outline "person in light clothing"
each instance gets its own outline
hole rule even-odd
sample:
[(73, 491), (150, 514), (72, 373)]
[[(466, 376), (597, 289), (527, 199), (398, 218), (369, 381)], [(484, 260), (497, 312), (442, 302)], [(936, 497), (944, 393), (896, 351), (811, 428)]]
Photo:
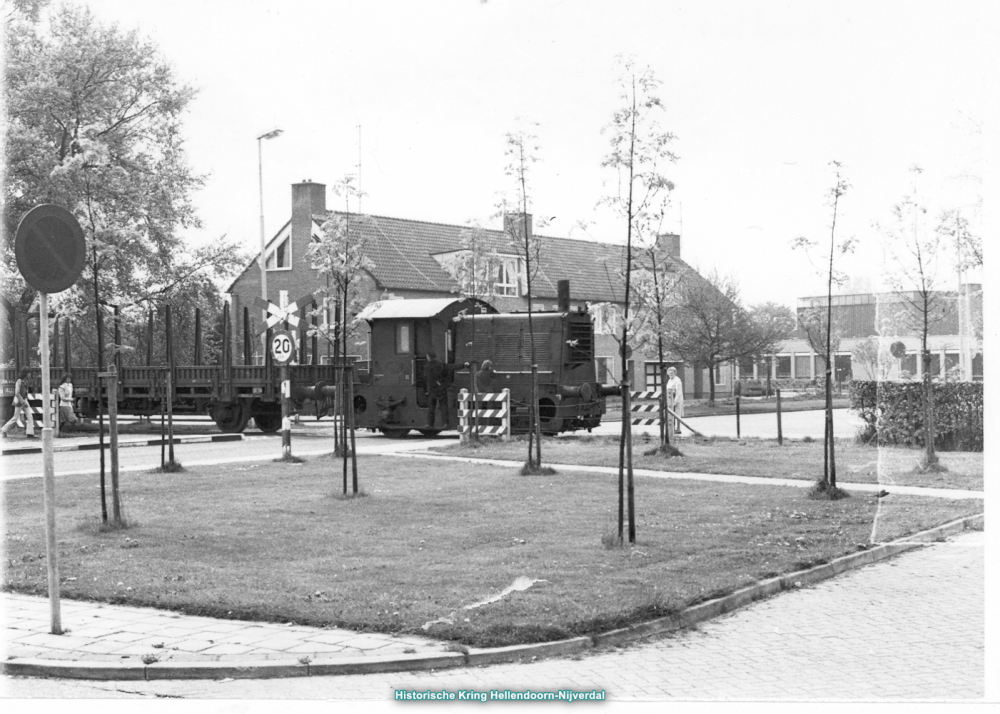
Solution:
[(67, 372), (63, 375), (62, 380), (58, 388), (59, 404), (59, 413), (61, 429), (72, 430), (72, 425), (75, 425), (79, 421), (74, 412), (74, 403), (73, 388), (71, 374)]
[[(684, 399), (682, 382), (678, 376), (676, 368), (670, 367), (667, 371), (668, 380), (666, 385), (668, 406), (674, 413), (676, 417), (684, 417), (683, 411)], [(679, 420), (674, 419), (674, 433), (678, 435), (681, 433)]]
[(10, 420), (2, 427), (2, 437), (7, 438), (9, 431), (15, 427), (24, 427), (26, 431), (26, 437), (31, 439), (35, 438), (34, 429), (34, 422), (28, 398), (27, 376), (29, 371), (23, 367), (19, 373), (15, 386), (13, 400), (14, 413)]

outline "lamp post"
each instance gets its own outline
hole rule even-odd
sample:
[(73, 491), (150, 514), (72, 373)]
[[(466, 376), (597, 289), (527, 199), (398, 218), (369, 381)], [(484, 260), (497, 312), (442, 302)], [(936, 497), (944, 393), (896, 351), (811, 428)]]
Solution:
[[(262, 165), (262, 140), (275, 138), (283, 134), (283, 129), (275, 128), (257, 137), (258, 145), (259, 187), (260, 215), (260, 253), (259, 260), (261, 279), (261, 296), (264, 301), (268, 300), (266, 267), (266, 259), (265, 255), (266, 243), (264, 221), (263, 194)], [(262, 321), (266, 321), (266, 310), (262, 310)]]

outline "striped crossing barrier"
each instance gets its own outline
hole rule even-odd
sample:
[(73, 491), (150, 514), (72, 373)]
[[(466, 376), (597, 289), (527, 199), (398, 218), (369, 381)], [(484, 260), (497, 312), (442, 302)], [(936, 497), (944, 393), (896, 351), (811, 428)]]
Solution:
[(475, 422), (474, 417), (478, 416), (479, 422), (477, 431), (479, 435), (501, 436), (506, 439), (510, 437), (511, 430), (510, 394), (508, 388), (496, 393), (488, 393), (478, 394), (476, 404), (472, 403), (472, 395), (465, 389), (461, 389), (458, 395), (459, 430), (462, 435), (471, 435)]
[[(659, 425), (661, 421), (659, 413), (661, 408), (659, 401), (662, 397), (662, 390), (653, 390), (651, 391), (629, 391), (630, 398), (634, 400), (657, 400), (656, 404), (631, 404), (631, 410), (632, 414), (655, 413), (657, 416), (647, 417), (634, 417), (630, 420), (632, 425), (650, 426)], [(668, 407), (665, 412), (671, 417), (695, 434), (701, 436), (699, 432), (694, 429)]]
[[(632, 414), (655, 413), (655, 416), (641, 417), (634, 417), (630, 420), (632, 425), (651, 426), (659, 424), (661, 420), (659, 415), (660, 409), (660, 404), (637, 404), (633, 402), (631, 405), (631, 410)], [(651, 391), (630, 391), (629, 395), (632, 400), (657, 400), (658, 403), (662, 396), (662, 390), (653, 390)]]
[[(29, 406), (33, 420), (37, 426), (41, 427), (43, 422), (42, 393), (28, 392), (28, 399)], [(58, 399), (54, 394), (51, 398), (50, 408), (50, 417), (53, 423), (52, 425), (54, 429), (58, 419)]]

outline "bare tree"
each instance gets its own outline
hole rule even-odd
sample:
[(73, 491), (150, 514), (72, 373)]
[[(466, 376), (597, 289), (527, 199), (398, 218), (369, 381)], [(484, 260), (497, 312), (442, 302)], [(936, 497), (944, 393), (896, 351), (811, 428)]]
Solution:
[(681, 278), (681, 268), (670, 256), (661, 244), (655, 243), (642, 251), (638, 259), (639, 265), (633, 284), (634, 304), (633, 313), (641, 318), (638, 325), (634, 326), (636, 344), (639, 349), (654, 342), (660, 370), (661, 398), (660, 421), (660, 451), (666, 455), (675, 455), (670, 446), (670, 423), (667, 412), (666, 367), (666, 347), (665, 342), (671, 309), (676, 305), (675, 293)]
[[(476, 223), (460, 233), (460, 250), (451, 267), (457, 284), (452, 291), (474, 302), (481, 300), (485, 301), (492, 293), (496, 267), (498, 259), (497, 253), (489, 248), (489, 241), (485, 229)], [(478, 306), (474, 304), (471, 311), (472, 333), (471, 353), (473, 358), (470, 362), (470, 390), (473, 406), (473, 427), (469, 437), (474, 441), (479, 441), (479, 427), (478, 411), (475, 407), (478, 400), (478, 392), (477, 369), (480, 364), (475, 358), (477, 351), (477, 334), (475, 322)]]
[[(831, 212), (829, 260), (824, 271), (828, 289), (826, 302), (825, 341), (822, 351), (825, 362), (825, 389), (826, 411), (824, 441), (824, 466), (823, 479), (820, 483), (820, 491), (828, 493), (832, 497), (838, 497), (840, 493), (836, 486), (836, 471), (833, 433), (832, 388), (833, 375), (832, 371), (833, 333), (832, 300), (833, 285), (846, 279), (843, 275), (835, 271), (834, 259), (838, 251), (841, 255), (853, 249), (853, 239), (849, 238), (838, 244), (836, 238), (836, 226), (840, 199), (846, 192), (850, 186), (844, 177), (841, 163), (833, 160), (830, 164), (833, 170), (833, 184), (827, 193)], [(801, 236), (793, 241), (794, 248), (807, 250), (816, 246), (817, 242)]]
[[(337, 399), (338, 407), (343, 416), (338, 432), (338, 450), (343, 459), (343, 492), (347, 494), (347, 458), (352, 457), (353, 493), (358, 492), (356, 451), (348, 446), (348, 436), (353, 444), (354, 436), (353, 405), (348, 402), (349, 380), (353, 378), (347, 360), (349, 337), (357, 333), (359, 326), (356, 316), (365, 304), (364, 278), (374, 265), (366, 256), (364, 234), (359, 229), (362, 224), (374, 220), (367, 216), (352, 214), (346, 209), (344, 213), (332, 213), (322, 226), (322, 239), (311, 242), (306, 254), (306, 261), (318, 270), (320, 278), (325, 280), (326, 286), (317, 291), (322, 298), (322, 305), (314, 314), (322, 318), (321, 324), (310, 328), (309, 336), (317, 335), (333, 345), (339, 385)], [(349, 199), (361, 195), (354, 185), (352, 176), (347, 176), (333, 187), (335, 194), (344, 198), (345, 208), (349, 209)]]
[[(637, 68), (632, 59), (619, 58), (619, 92), (620, 106), (614, 110), (611, 121), (602, 131), (609, 135), (611, 150), (601, 164), (614, 174), (613, 188), (601, 202), (614, 210), (625, 222), (624, 287), (624, 311), (621, 327), (622, 384), (623, 402), (627, 407), (630, 386), (627, 353), (634, 317), (631, 312), (633, 253), (636, 244), (651, 237), (653, 222), (660, 215), (673, 184), (662, 171), (677, 158), (669, 148), (675, 136), (661, 127), (660, 120), (665, 110), (657, 93), (661, 84), (650, 67)], [(627, 478), (629, 525), (629, 543), (635, 542), (634, 484), (632, 462), (631, 423), (627, 413), (623, 414), (619, 453), (619, 507), (618, 530), (619, 542), (624, 542), (624, 484)]]
[(916, 185), (922, 169), (914, 165), (911, 170), (914, 177), (914, 186), (911, 193), (893, 207), (891, 221), (886, 224), (878, 224), (878, 230), (886, 237), (890, 268), (885, 278), (903, 308), (898, 318), (908, 329), (918, 332), (921, 342), (925, 450), (921, 465), (925, 469), (937, 469), (939, 465), (934, 445), (935, 433), (933, 385), (931, 372), (932, 358), (928, 345), (928, 336), (933, 325), (947, 318), (954, 308), (953, 297), (940, 289), (938, 276), (940, 265), (946, 254), (941, 232), (929, 229), (926, 222), (927, 209), (920, 201)]
[(531, 203), (528, 187), (528, 175), (531, 165), (538, 161), (537, 135), (523, 127), (505, 135), (508, 162), (504, 174), (514, 179), (514, 201), (502, 199), (499, 208), (504, 221), (504, 232), (510, 245), (524, 265), (524, 290), (527, 300), (531, 366), (531, 402), (529, 406), (530, 424), (528, 447), (528, 458), (524, 468), (524, 473), (537, 473), (542, 469), (541, 432), (538, 397), (537, 363), (534, 328), (532, 283), (538, 272), (541, 247), (541, 240), (534, 234), (529, 211)]

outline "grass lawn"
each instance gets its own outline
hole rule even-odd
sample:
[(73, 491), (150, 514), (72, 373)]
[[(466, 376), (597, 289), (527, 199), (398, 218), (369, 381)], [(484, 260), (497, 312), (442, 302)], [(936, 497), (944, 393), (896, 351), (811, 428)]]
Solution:
[[(707, 438), (687, 437), (673, 443), (685, 456), (668, 458), (643, 454), (657, 444), (656, 438), (646, 435), (633, 435), (633, 463), (635, 468), (679, 472), (714, 473), (749, 476), (817, 480), (823, 475), (823, 441), (786, 441), (779, 447), (776, 440)], [(928, 487), (983, 490), (983, 452), (937, 452), (940, 460), (949, 470), (941, 473), (919, 473), (914, 469), (922, 454), (922, 450), (903, 447), (876, 447), (860, 445), (849, 439), (836, 441), (835, 450), (838, 483), (878, 483)], [(543, 462), (618, 467), (618, 436), (597, 436), (583, 434), (544, 438), (542, 448)], [(527, 445), (519, 439), (505, 443), (494, 439), (485, 439), (477, 446), (453, 443), (434, 450), (452, 455), (525, 461)]]
[[(128, 530), (102, 532), (98, 527), (99, 493), (96, 476), (62, 476), (57, 481), (59, 562), (63, 597), (161, 607), (230, 618), (348, 627), (364, 631), (423, 632), (423, 624), (438, 620), (426, 634), (479, 647), (548, 640), (599, 631), (657, 616), (771, 576), (853, 552), (861, 544), (890, 539), (981, 510), (981, 502), (897, 496), (879, 500), (862, 494), (836, 502), (808, 499), (806, 489), (637, 479), (638, 541), (634, 548), (605, 547), (602, 537), (613, 532), (618, 490), (615, 477), (580, 473), (522, 477), (513, 469), (409, 458), (362, 456), (359, 460), (360, 480), (369, 497), (339, 500), (339, 462), (321, 457), (299, 466), (273, 463), (221, 465), (176, 474), (126, 473), (121, 478)], [(4, 589), (39, 594), (47, 592), (41, 480), (31, 479), (4, 483), (5, 545)], [(521, 577), (537, 581), (527, 589), (474, 609), (463, 609), (504, 590)]]

